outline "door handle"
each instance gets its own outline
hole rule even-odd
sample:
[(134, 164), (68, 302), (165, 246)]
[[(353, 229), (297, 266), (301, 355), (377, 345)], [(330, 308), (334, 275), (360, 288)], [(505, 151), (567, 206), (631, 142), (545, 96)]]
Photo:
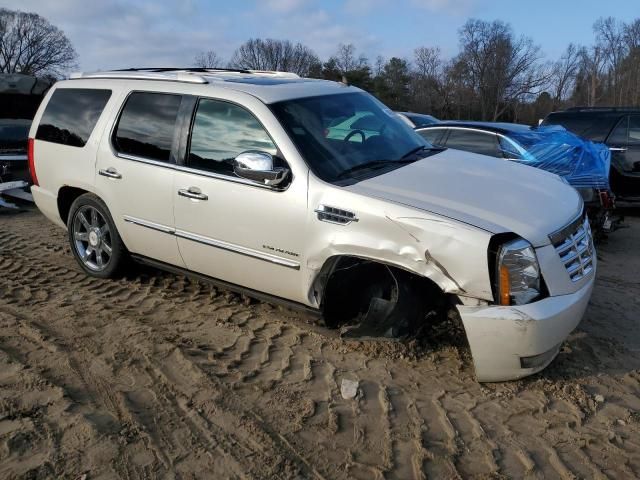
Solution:
[(192, 199), (205, 201), (208, 200), (208, 195), (204, 194), (199, 191), (194, 191), (197, 190), (193, 187), (188, 188), (190, 189), (182, 189), (178, 190), (178, 195), (181, 196)]
[(612, 152), (626, 152), (627, 150), (627, 148), (625, 147), (609, 147), (609, 150)]
[(99, 173), (99, 175), (114, 179), (121, 179), (122, 175), (115, 170), (114, 168), (110, 167), (108, 169), (104, 170), (105, 169), (100, 169), (98, 173)]

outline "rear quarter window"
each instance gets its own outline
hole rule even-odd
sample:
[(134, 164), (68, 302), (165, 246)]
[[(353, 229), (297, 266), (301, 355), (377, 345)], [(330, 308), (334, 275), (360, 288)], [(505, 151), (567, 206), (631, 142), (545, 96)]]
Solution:
[(82, 148), (88, 140), (103, 110), (111, 95), (111, 90), (92, 89), (61, 88), (54, 91), (46, 107), (39, 124), (36, 134), (36, 139), (44, 141)]

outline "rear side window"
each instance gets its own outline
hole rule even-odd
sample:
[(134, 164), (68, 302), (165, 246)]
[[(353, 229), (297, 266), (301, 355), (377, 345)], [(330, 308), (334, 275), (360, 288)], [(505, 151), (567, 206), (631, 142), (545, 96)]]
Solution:
[(501, 157), (497, 143), (497, 136), (492, 133), (477, 132), (459, 129), (451, 129), (449, 136), (446, 142), (446, 146), (452, 148), (495, 157)]
[(640, 145), (640, 115), (632, 115), (629, 120), (628, 143), (631, 145)]
[(37, 130), (36, 139), (76, 147), (82, 147), (86, 144), (105, 106), (111, 95), (111, 90), (91, 89), (61, 88), (54, 91), (46, 107)]
[(134, 92), (128, 98), (120, 116), (113, 140), (114, 146), (118, 152), (163, 162), (169, 162), (174, 135), (177, 116), (181, 101), (181, 95), (164, 94), (143, 92)]
[(621, 120), (612, 132), (606, 142), (612, 145), (627, 145), (628, 139), (628, 127), (629, 117), (625, 116)]

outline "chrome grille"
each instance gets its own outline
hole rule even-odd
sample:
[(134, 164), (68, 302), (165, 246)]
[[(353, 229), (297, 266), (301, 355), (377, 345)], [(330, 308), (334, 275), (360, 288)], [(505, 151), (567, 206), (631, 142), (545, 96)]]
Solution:
[(562, 233), (567, 235), (560, 238), (556, 235), (551, 236), (555, 249), (564, 265), (572, 281), (576, 282), (588, 275), (593, 271), (593, 260), (594, 252), (592, 236), (588, 220), (585, 215), (584, 220), (578, 222), (574, 222), (570, 225), (572, 229), (562, 229)]

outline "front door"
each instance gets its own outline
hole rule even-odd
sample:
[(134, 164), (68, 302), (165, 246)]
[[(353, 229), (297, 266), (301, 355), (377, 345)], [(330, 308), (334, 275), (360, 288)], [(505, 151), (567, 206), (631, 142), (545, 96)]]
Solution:
[(178, 266), (183, 266), (174, 234), (173, 199), (173, 179), (175, 162), (172, 153), (179, 109), (182, 96), (149, 92), (132, 92), (128, 97), (114, 128), (112, 138), (104, 138), (98, 154), (96, 184), (99, 194), (107, 204), (121, 236), (129, 251)]
[(611, 176), (610, 180), (612, 189), (616, 195), (626, 197), (640, 197), (640, 115), (630, 115), (623, 118), (614, 129), (607, 140), (607, 143), (612, 153), (612, 163)]
[[(259, 150), (281, 158), (276, 145), (258, 119), (246, 109), (230, 102), (203, 98), (198, 101), (186, 153), (185, 166), (176, 170), (173, 195), (177, 238), (180, 251), (188, 269), (235, 284), (277, 296), (304, 302), (302, 272), (307, 178), (292, 178), (281, 188), (272, 188), (239, 178), (233, 171), (233, 160), (238, 154), (250, 150)], [(286, 166), (285, 160), (280, 158), (282, 166)]]

